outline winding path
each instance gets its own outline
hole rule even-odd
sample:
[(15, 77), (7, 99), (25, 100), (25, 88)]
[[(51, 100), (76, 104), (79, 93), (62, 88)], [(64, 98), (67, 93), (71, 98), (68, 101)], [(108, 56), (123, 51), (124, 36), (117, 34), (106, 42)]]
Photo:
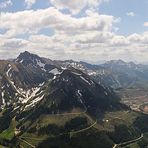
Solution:
[(76, 131), (68, 132), (71, 134), (75, 134), (83, 132), (91, 128), (97, 124), (97, 119), (93, 124), (86, 128)]
[[(75, 134), (83, 132), (91, 128), (97, 124), (97, 119), (95, 122), (88, 127), (86, 127), (86, 128), (74, 131), (71, 131), (59, 134), (60, 135), (53, 136), (56, 137), (61, 136), (67, 134), (71, 134), (69, 135), (74, 134)], [(85, 110), (83, 112), (75, 113), (69, 113), (55, 114), (51, 114), (51, 116), (63, 116), (76, 115), (85, 114), (87, 112), (87, 108), (85, 104), (82, 102), (83, 105)], [(18, 139), (24, 142), (33, 148), (35, 148), (35, 146), (23, 139), (27, 139), (41, 141), (44, 139), (35, 138), (25, 137), (22, 136), (22, 137)]]
[(133, 140), (132, 140), (118, 144), (114, 144), (113, 148), (117, 148), (121, 146), (126, 145), (137, 142), (138, 141), (142, 139), (143, 137), (143, 132), (140, 137)]
[(35, 146), (25, 140), (21, 138), (18, 139), (21, 141), (22, 141), (33, 148), (35, 148)]
[[(67, 132), (68, 133), (62, 133), (56, 136), (53, 137), (56, 137), (61, 136), (65, 134), (71, 134), (69, 135), (73, 134), (77, 134), (85, 131), (91, 128), (95, 125), (97, 124), (97, 119), (93, 124), (86, 128), (80, 130)], [(35, 141), (41, 141), (44, 139), (34, 138), (26, 137), (22, 137), (18, 139), (24, 142), (33, 148), (35, 148), (35, 146), (23, 139), (37, 140)]]

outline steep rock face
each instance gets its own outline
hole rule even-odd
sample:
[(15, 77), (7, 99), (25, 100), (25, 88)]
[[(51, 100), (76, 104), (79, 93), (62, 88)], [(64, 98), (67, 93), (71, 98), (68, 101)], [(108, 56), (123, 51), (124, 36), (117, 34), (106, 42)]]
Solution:
[[(65, 70), (64, 70), (53, 79), (50, 80), (43, 85), (34, 97), (27, 101), (21, 109), (20, 115), (19, 113), (16, 119), (20, 120), (24, 119), (23, 120), (22, 124), (25, 124), (28, 120), (33, 122), (33, 123), (37, 121), (41, 116), (58, 114), (69, 113), (73, 111), (74, 110), (79, 110), (79, 114), (87, 112), (96, 117), (99, 113), (103, 113), (108, 110), (115, 110), (123, 108), (124, 106), (119, 103), (119, 99), (115, 94), (110, 88), (106, 88), (98, 84), (94, 81), (87, 75), (80, 71), (75, 69), (67, 69)], [(28, 112), (30, 113), (28, 116)]]
[(1, 86), (0, 91), (0, 100), (2, 107), (7, 106), (21, 102), (22, 100), (26, 98), (26, 92), (37, 86), (42, 83), (46, 80), (43, 76), (37, 73), (36, 73), (31, 69), (25, 67), (21, 64), (8, 61), (0, 61), (0, 70), (1, 74), (0, 85)]
[(35, 70), (41, 71), (43, 72), (47, 72), (48, 70), (48, 72), (53, 69), (58, 67), (56, 66), (58, 65), (55, 65), (53, 61), (49, 59), (39, 57), (38, 55), (32, 54), (26, 51), (22, 53), (14, 60), (14, 61), (18, 63), (20, 63), (27, 67), (29, 67)]
[[(84, 104), (88, 107), (89, 106), (93, 108), (98, 108), (101, 110), (109, 109), (111, 107), (112, 103), (111, 101), (116, 102), (117, 100), (117, 98), (111, 89), (103, 87), (95, 82), (87, 75), (79, 71), (75, 70), (74, 71), (72, 70), (66, 69), (68, 70), (64, 70), (59, 77), (58, 77), (50, 83), (50, 90), (55, 93), (52, 94), (56, 95), (57, 93), (61, 93), (61, 97), (62, 95), (64, 99), (67, 98), (67, 101), (65, 100), (66, 103), (68, 103), (67, 106), (73, 106), (76, 104)], [(62, 107), (64, 110), (64, 106), (62, 104), (64, 100), (60, 100), (58, 105)], [(53, 96), (52, 95), (51, 96), (49, 92), (49, 97)], [(56, 98), (55, 96), (51, 98)], [(61, 106), (60, 104), (61, 102)]]
[(0, 87), (1, 85), (0, 94), (0, 105), (2, 109), (6, 106), (10, 106), (12, 105), (17, 106), (18, 102), (19, 104), (23, 104), (25, 103), (30, 99), (35, 96), (40, 87), (46, 82), (51, 79), (55, 77), (62, 69), (59, 67), (57, 67), (49, 60), (30, 53), (28, 52), (24, 52), (19, 55), (18, 58), (12, 61), (5, 60), (1, 60), (0, 63)]
[[(115, 108), (118, 106), (118, 98), (110, 88), (106, 87), (102, 84), (96, 83), (89, 75), (82, 72), (82, 68), (81, 71), (70, 66), (59, 65), (58, 61), (55, 62), (35, 55), (28, 52), (25, 52), (20, 54), (16, 60), (12, 61), (1, 61), (0, 68), (1, 75), (0, 80), (1, 88), (0, 92), (1, 92), (0, 98), (1, 107), (10, 106), (20, 107), (22, 112), (30, 109), (42, 106), (44, 106), (48, 112), (53, 113), (61, 112), (65, 111), (69, 111), (75, 108), (78, 108), (82, 110), (89, 110), (95, 113), (95, 112), (99, 111), (103, 111)], [(84, 71), (99, 69), (99, 66), (93, 66), (87, 63), (81, 62), (79, 66), (80, 68), (82, 64), (84, 69), (86, 68), (88, 69)]]

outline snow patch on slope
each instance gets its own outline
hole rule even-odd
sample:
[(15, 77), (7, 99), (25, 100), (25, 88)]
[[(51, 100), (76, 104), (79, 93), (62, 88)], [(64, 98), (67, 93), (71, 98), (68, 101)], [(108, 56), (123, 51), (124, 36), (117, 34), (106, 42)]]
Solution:
[(7, 77), (12, 76), (10, 75), (9, 74), (12, 68), (11, 64), (8, 64), (8, 70), (6, 72)]
[(36, 87), (34, 88), (33, 88), (27, 91), (26, 93), (25, 100), (24, 98), (22, 102), (23, 104), (28, 102), (31, 98), (35, 97), (38, 92), (40, 91), (40, 87)]
[(40, 60), (36, 60), (38, 66), (44, 71), (46, 71), (45, 66), (46, 64), (41, 62)]
[(56, 68), (52, 69), (49, 73), (53, 73), (55, 75), (61, 74), (61, 72)]
[(82, 76), (80, 76), (81, 79), (90, 85), (94, 82), (89, 82), (87, 79)]
[(81, 74), (80, 73), (72, 72), (72, 73), (76, 75), (81, 76)]
[(82, 95), (80, 90), (77, 90), (77, 95), (79, 99), (79, 101), (83, 104), (82, 98), (81, 100)]
[(23, 63), (24, 60), (23, 59), (18, 63)]
[(1, 93), (2, 97), (2, 107), (1, 105), (2, 109), (5, 107), (6, 103), (4, 97), (4, 95), (5, 91), (4, 91)]
[(27, 104), (25, 107), (25, 109), (29, 107), (32, 107), (36, 104), (43, 99), (44, 95), (40, 96), (39, 96), (35, 98), (35, 99), (30, 102), (30, 104)]

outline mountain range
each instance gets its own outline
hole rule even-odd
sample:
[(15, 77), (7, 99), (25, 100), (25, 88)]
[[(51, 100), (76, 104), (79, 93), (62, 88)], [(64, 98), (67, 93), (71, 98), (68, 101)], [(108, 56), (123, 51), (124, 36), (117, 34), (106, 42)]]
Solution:
[(81, 62), (77, 62), (70, 60), (68, 61), (62, 61), (60, 62), (62, 66), (67, 67), (71, 66), (82, 71), (87, 74), (94, 79), (97, 83), (104, 84), (104, 85), (112, 87), (114, 89), (124, 88), (135, 87), (147, 87), (148, 77), (148, 67), (147, 65), (137, 64), (130, 62), (128, 63), (121, 60), (115, 60), (109, 61), (103, 64), (97, 65), (88, 64), (88, 63), (80, 61)]
[[(18, 104), (23, 104), (23, 107), (26, 106), (25, 108), (32, 106), (45, 98), (50, 96), (51, 93), (55, 92), (56, 96), (58, 94), (66, 98), (65, 94), (67, 95), (68, 91), (70, 92), (70, 95), (74, 96), (74, 100), (76, 100), (77, 96), (86, 96), (84, 101), (88, 101), (89, 98), (97, 98), (96, 93), (102, 91), (99, 95), (106, 99), (107, 97), (112, 98), (112, 94), (116, 98), (118, 97), (114, 95), (113, 89), (136, 87), (143, 87), (147, 86), (148, 76), (148, 66), (132, 63), (134, 62), (127, 63), (121, 60), (113, 61), (109, 61), (103, 64), (99, 65), (92, 65), (82, 61), (78, 62), (72, 60), (60, 61), (56, 60), (52, 60), (45, 58), (40, 57), (37, 55), (26, 52), (20, 54), (17, 58), (11, 61), (5, 60), (0, 61), (0, 83), (1, 87), (0, 92), (0, 100), (1, 108), (14, 104), (17, 108)], [(92, 93), (87, 95), (84, 93), (90, 93), (88, 92)], [(47, 91), (52, 89), (52, 92)], [(56, 101), (59, 103), (62, 101)], [(91, 104), (97, 104), (94, 102)], [(66, 105), (70, 107), (70, 104)], [(74, 90), (69, 90), (71, 88)]]
[[(47, 58), (42, 58), (36, 55), (31, 54), (27, 52), (25, 52), (21, 54), (20, 55), (15, 61), (22, 62), (24, 62), (21, 64), (26, 65), (28, 61), (28, 63), (33, 62), (33, 59), (30, 58), (36, 58), (40, 61), (35, 61), (32, 64), (38, 65), (42, 70), (47, 71), (51, 70), (51, 69), (56, 67), (59, 68), (67, 68), (72, 67), (81, 71), (85, 73), (95, 80), (97, 83), (112, 87), (114, 89), (122, 88), (137, 87), (147, 87), (148, 77), (148, 65), (136, 64), (133, 62), (125, 62), (122, 60), (113, 60), (106, 62), (103, 64), (95, 65), (91, 64), (81, 61), (80, 62), (71, 60), (67, 60), (63, 61), (46, 59)], [(29, 59), (27, 58), (30, 57)]]
[[(0, 110), (1, 108), (0, 117), (0, 132), (4, 135), (13, 132), (18, 136), (15, 144), (18, 143), (22, 145), (24, 138), (27, 134), (40, 135), (46, 138), (41, 140), (48, 143), (47, 139), (52, 135), (53, 137), (59, 133), (74, 133), (72, 134), (78, 133), (83, 129), (87, 129), (95, 125), (102, 124), (106, 112), (121, 111), (129, 111), (128, 107), (121, 103), (119, 98), (114, 91), (114, 89), (133, 87), (142, 87), (143, 85), (147, 86), (148, 76), (148, 66), (131, 63), (127, 63), (121, 60), (115, 61), (110, 61), (100, 65), (94, 65), (83, 62), (82, 61), (78, 62), (71, 60), (61, 61), (44, 58), (26, 51), (19, 55), (15, 60), (0, 60)], [(110, 140), (108, 147), (113, 146), (113, 139), (106, 135), (105, 141)], [(131, 134), (139, 135), (137, 131), (131, 131), (131, 127), (126, 131), (130, 131)], [(38, 147), (45, 147), (45, 145), (41, 143), (37, 143)], [(67, 147), (76, 148), (70, 144), (67, 146), (63, 144)], [(90, 135), (96, 133), (91, 131), (90, 130)], [(12, 136), (14, 141), (16, 137)], [(108, 123), (108, 120), (104, 121)]]

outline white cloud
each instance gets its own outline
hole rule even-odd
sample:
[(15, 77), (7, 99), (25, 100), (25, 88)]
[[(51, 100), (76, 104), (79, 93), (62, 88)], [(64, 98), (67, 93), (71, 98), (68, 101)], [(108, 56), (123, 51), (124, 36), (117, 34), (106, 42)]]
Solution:
[(118, 19), (114, 18), (113, 16), (105, 15), (99, 15), (98, 13), (90, 11), (87, 12), (87, 16), (79, 18), (76, 18), (69, 15), (66, 15), (62, 13), (56, 9), (52, 7), (35, 11), (32, 10), (19, 12), (13, 13), (2, 13), (1, 15), (0, 28), (5, 29), (7, 30), (5, 34), (6, 37), (14, 37), (18, 35), (27, 33), (30, 34), (34, 34), (38, 32), (40, 30), (44, 28), (48, 28), (50, 27), (54, 28), (55, 31), (58, 31), (63, 32), (69, 34), (74, 34), (79, 33), (83, 31), (89, 31), (93, 30), (102, 31), (111, 31), (114, 23), (118, 22)]
[[(128, 60), (136, 59), (140, 61), (147, 60), (148, 50), (147, 51), (148, 39), (148, 33), (146, 32), (142, 34), (132, 34), (128, 36), (118, 35), (114, 31), (116, 27), (115, 24), (121, 20), (110, 15), (102, 15), (90, 9), (86, 11), (85, 15), (82, 17), (75, 17), (68, 14), (64, 14), (60, 11), (53, 7), (49, 8), (36, 10), (27, 10), (19, 12), (9, 13), (1, 13), (0, 22), (0, 30), (5, 30), (5, 32), (0, 34), (0, 58), (4, 58), (13, 57), (17, 55), (21, 51), (28, 50), (31, 52), (39, 54), (41, 56), (45, 56), (49, 58), (56, 59), (70, 59), (90, 61), (104, 60), (109, 60), (111, 57), (116, 59), (121, 58)], [(40, 31), (43, 29), (54, 29), (54, 34), (50, 36), (44, 35), (44, 32)]]
[(11, 0), (7, 0), (5, 1), (0, 3), (0, 9), (3, 9), (13, 5), (12, 1)]
[(136, 33), (129, 36), (128, 35), (128, 39), (133, 43), (138, 44), (146, 44), (147, 46), (148, 42), (148, 32), (144, 32), (143, 34), (136, 34)]
[(148, 22), (145, 22), (144, 25), (146, 27), (148, 27)]
[(72, 12), (74, 14), (76, 14), (80, 12), (80, 10), (82, 10), (86, 5), (87, 0), (62, 0), (64, 1), (60, 0), (50, 0), (51, 4), (52, 4), (58, 9), (69, 9), (71, 13)]
[(115, 35), (112, 39), (111, 38), (110, 44), (115, 47), (116, 45), (118, 47), (122, 46), (126, 46), (130, 44), (130, 42), (126, 37), (122, 36)]
[[(86, 7), (91, 8), (95, 8), (101, 4), (102, 2), (106, 2), (110, 0), (49, 0), (49, 1), (52, 5), (58, 9), (63, 10), (63, 9), (67, 9), (73, 14), (78, 14), (83, 9)], [(34, 4), (38, 1), (36, 0), (25, 0), (25, 5), (26, 3), (27, 8), (31, 8), (33, 4)]]
[[(1, 13), (0, 29), (6, 30), (6, 32), (0, 35), (2, 41), (0, 46), (0, 50), (5, 50), (7, 47), (7, 50), (13, 49), (16, 50), (20, 49), (23, 50), (29, 49), (34, 52), (36, 51), (43, 56), (51, 55), (51, 57), (58, 58), (72, 58), (73, 53), (77, 54), (76, 59), (82, 57), (81, 53), (82, 54), (87, 55), (80, 51), (88, 48), (94, 48), (94, 44), (104, 44), (108, 38), (111, 38), (112, 34), (111, 32), (113, 27), (113, 24), (118, 22), (119, 20), (113, 16), (105, 15), (99, 15), (98, 13), (91, 11), (87, 11), (86, 16), (80, 18), (72, 17), (71, 15), (67, 15), (62, 13), (53, 7), (49, 7), (51, 8), (36, 10), (28, 10), (20, 12), (10, 13)], [(54, 29), (55, 34), (50, 37), (43, 35), (37, 33), (44, 28), (50, 28)], [(22, 39), (18, 40), (17, 38), (21, 36), (26, 36), (26, 35), (30, 37), (26, 40)], [(40, 50), (45, 51), (41, 54)], [(15, 45), (17, 47), (14, 49)]]
[(69, 9), (69, 11), (73, 14), (77, 14), (83, 9), (86, 7), (93, 8), (99, 6), (99, 4), (105, 1), (109, 1), (107, 0), (49, 0), (51, 3), (52, 4), (58, 9)]
[(126, 15), (129, 16), (134, 17), (135, 15), (135, 13), (133, 12), (127, 12)]
[(27, 8), (31, 8), (33, 4), (35, 4), (37, 0), (25, 0), (25, 5), (26, 3)]

